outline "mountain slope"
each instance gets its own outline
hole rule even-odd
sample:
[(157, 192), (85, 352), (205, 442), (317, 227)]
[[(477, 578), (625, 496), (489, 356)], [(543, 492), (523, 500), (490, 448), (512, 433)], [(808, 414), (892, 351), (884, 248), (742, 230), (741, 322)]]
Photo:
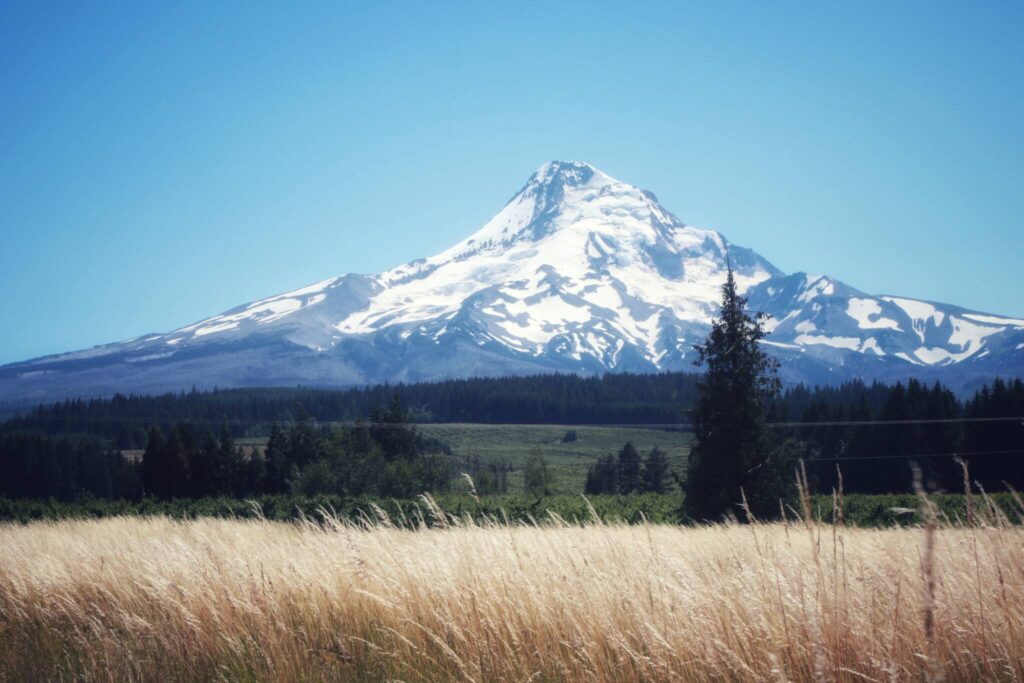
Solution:
[(172, 332), (0, 367), (0, 399), (23, 401), (127, 391), (146, 392), (195, 386), (324, 385), (545, 372), (657, 371), (691, 369), (692, 345), (703, 337), (716, 308), (728, 258), (753, 308), (772, 314), (767, 348), (781, 359), (786, 381), (828, 382), (852, 379), (937, 378), (962, 389), (998, 374), (1024, 374), (1024, 321), (968, 311), (957, 307), (890, 296), (870, 296), (831, 278), (783, 273), (753, 251), (732, 245), (719, 233), (687, 226), (659, 204), (655, 196), (579, 162), (551, 162), (541, 167), (495, 217), (473, 235), (434, 257), (414, 261), (378, 275), (346, 275), (239, 307)]

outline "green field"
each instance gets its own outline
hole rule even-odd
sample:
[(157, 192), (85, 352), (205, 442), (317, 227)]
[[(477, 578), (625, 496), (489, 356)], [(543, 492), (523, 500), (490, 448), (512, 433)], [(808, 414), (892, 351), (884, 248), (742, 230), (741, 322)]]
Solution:
[(600, 456), (618, 452), (628, 440), (644, 455), (655, 445), (667, 454), (672, 471), (683, 474), (693, 435), (687, 433), (653, 429), (617, 427), (574, 427), (578, 440), (566, 443), (562, 440), (570, 426), (529, 425), (433, 424), (418, 426), (423, 435), (448, 443), (459, 465), (476, 456), (484, 463), (508, 461), (514, 468), (509, 476), (510, 492), (521, 492), (523, 487), (522, 468), (530, 454), (538, 453), (544, 458), (553, 474), (552, 494), (577, 494), (582, 492), (588, 467)]

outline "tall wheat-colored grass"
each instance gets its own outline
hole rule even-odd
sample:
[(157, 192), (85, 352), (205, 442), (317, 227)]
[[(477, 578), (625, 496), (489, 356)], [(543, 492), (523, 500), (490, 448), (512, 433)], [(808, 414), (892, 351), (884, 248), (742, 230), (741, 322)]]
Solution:
[(449, 520), (442, 528), (407, 530), (381, 522), (359, 528), (331, 520), (319, 525), (206, 519), (197, 521), (124, 518), (99, 521), (69, 521), (0, 527), (0, 680), (192, 680), (615, 681), (842, 680), (847, 681), (1024, 679), (1024, 530), (1004, 524), (924, 529), (850, 529), (812, 524), (762, 524), (697, 527), (548, 524), (522, 527)]

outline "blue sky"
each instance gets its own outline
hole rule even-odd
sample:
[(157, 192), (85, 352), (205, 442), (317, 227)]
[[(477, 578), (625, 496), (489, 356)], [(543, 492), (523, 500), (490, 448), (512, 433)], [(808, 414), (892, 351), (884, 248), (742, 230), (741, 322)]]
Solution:
[(664, 204), (689, 224), (718, 229), (735, 243), (754, 248), (784, 270), (827, 273), (870, 293), (896, 293), (1016, 316), (1024, 315), (1022, 256), (1024, 252), (1024, 3), (983, 3), (484, 3), (0, 3), (0, 363), (172, 329), (234, 306), (345, 272), (372, 272), (439, 251), (478, 228), (548, 159), (579, 159), (656, 193)]

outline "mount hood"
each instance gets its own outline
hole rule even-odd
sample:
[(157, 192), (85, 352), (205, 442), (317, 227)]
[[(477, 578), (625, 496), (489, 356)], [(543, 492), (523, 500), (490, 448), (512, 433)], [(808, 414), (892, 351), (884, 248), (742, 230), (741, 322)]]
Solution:
[(348, 274), (244, 305), (170, 332), (0, 367), (0, 401), (22, 404), (67, 397), (218, 387), (315, 385), (326, 386), (552, 372), (594, 373), (694, 370), (692, 346), (702, 340), (717, 309), (728, 262), (751, 308), (771, 315), (764, 348), (780, 360), (784, 382), (835, 383), (854, 378), (889, 381), (911, 377), (941, 381), (963, 392), (996, 376), (1024, 375), (1024, 320), (902, 297), (870, 295), (825, 275), (785, 274), (755, 252), (728, 242), (719, 232), (687, 226), (659, 203), (654, 194), (615, 179), (584, 162), (550, 162), (538, 169), (519, 192), (476, 233), (434, 257), (417, 260), (376, 275)]

